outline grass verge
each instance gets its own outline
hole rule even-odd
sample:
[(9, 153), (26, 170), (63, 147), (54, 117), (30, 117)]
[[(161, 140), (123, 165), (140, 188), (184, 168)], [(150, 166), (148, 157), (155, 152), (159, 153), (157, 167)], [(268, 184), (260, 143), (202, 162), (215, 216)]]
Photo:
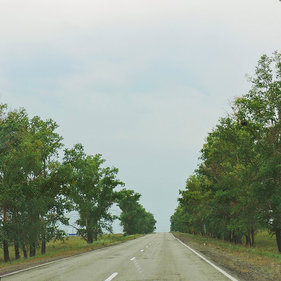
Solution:
[[(26, 268), (66, 257), (67, 257), (106, 247), (122, 243), (126, 241), (138, 238), (144, 235), (134, 235), (124, 236), (121, 234), (109, 234), (102, 236), (96, 241), (92, 244), (87, 244), (85, 240), (80, 237), (67, 237), (62, 241), (52, 241), (47, 244), (46, 250), (46, 254), (43, 255), (39, 254), (40, 250), (41, 249), (37, 249), (38, 254), (34, 257), (22, 258), (16, 261), (14, 255), (13, 247), (9, 247), (11, 261), (8, 263), (3, 262), (3, 249), (0, 249), (0, 276), (14, 271), (19, 270)], [(21, 257), (24, 255), (21, 251)]]
[(256, 247), (250, 248), (243, 245), (237, 245), (227, 242), (207, 237), (198, 236), (184, 233), (172, 233), (178, 238), (185, 243), (201, 253), (213, 261), (221, 267), (224, 268), (235, 276), (240, 280), (259, 280), (263, 281), (265, 280), (272, 281), (281, 280), (281, 254), (278, 253), (275, 242), (275, 239), (270, 236), (267, 232), (259, 232), (256, 237)]

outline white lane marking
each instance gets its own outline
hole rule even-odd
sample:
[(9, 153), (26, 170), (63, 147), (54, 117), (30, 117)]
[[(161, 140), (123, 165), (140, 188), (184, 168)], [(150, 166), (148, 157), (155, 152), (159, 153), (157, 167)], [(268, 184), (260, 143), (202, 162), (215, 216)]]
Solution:
[[(184, 246), (188, 248), (190, 250), (197, 255), (206, 262), (212, 266), (227, 277), (231, 280), (233, 281), (237, 281), (239, 280), (233, 277), (223, 270), (211, 262), (201, 255), (196, 251), (187, 245), (177, 238), (174, 238), (178, 241)], [(174, 236), (173, 233), (172, 235)]]
[[(1, 278), (9, 276), (23, 272), (27, 271), (41, 267), (61, 261), (73, 258), (73, 257), (77, 257), (91, 252), (91, 251), (89, 252), (81, 253), (68, 257), (60, 258), (56, 260), (49, 262), (43, 263), (39, 265), (31, 267), (30, 267), (16, 271), (2, 275), (0, 275), (0, 281), (1, 279)], [(136, 239), (141, 239), (146, 237), (144, 236), (142, 237)], [(130, 241), (125, 241), (128, 242)]]
[(138, 262), (137, 263), (136, 257), (134, 257), (129, 260), (133, 261), (136, 268), (139, 273), (142, 274), (142, 269)]
[(105, 280), (106, 281), (110, 281), (114, 279), (118, 274), (118, 272), (116, 272), (114, 273)]
[(143, 250), (139, 250), (142, 252), (144, 252), (144, 249), (141, 249)]
[(27, 271), (41, 267), (46, 266), (50, 264), (56, 263), (56, 262), (64, 260), (71, 258), (72, 257), (67, 257), (65, 258), (64, 258), (56, 260), (49, 262), (48, 262), (35, 266), (24, 269), (23, 269), (9, 273), (2, 275), (0, 275), (0, 281), (1, 279), (1, 278), (9, 276), (23, 272)]
[(142, 269), (140, 265), (139, 264), (135, 258), (133, 261), (136, 268), (139, 273), (142, 274)]
[(135, 265), (137, 269), (137, 270), (141, 275), (142, 271), (142, 270), (139, 264), (137, 262)]

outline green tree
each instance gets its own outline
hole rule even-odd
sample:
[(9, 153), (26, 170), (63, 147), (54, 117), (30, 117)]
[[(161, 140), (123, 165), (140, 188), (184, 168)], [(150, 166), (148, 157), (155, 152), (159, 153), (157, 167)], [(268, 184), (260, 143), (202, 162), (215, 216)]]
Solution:
[[(0, 181), (0, 193), (1, 215), (1, 234), (3, 243), (4, 257), (5, 262), (10, 261), (8, 248), (9, 244), (13, 237), (15, 239), (16, 249), (18, 245), (17, 240), (15, 235), (11, 235), (10, 231), (13, 229), (13, 213), (15, 205), (18, 201), (17, 197), (18, 195), (19, 184), (23, 178), (23, 173), (19, 168), (19, 163), (15, 161), (15, 156), (18, 152), (20, 146), (25, 142), (28, 130), (28, 118), (24, 110), (14, 111), (7, 111), (7, 105), (1, 105), (0, 108)], [(16, 250), (16, 256), (18, 259), (18, 250)]]
[(57, 151), (61, 146), (61, 137), (53, 131), (58, 127), (52, 120), (43, 121), (38, 116), (30, 120), (25, 110), (23, 109), (11, 111), (7, 111), (7, 106), (1, 106), (0, 133), (1, 147), (0, 168), (1, 182), (0, 187), (1, 191), (0, 196), (2, 215), (2, 233), (4, 249), (4, 258), (6, 262), (9, 258), (8, 247), (8, 242), (13, 242), (15, 247), (15, 256), (19, 259), (19, 246), (23, 248), (24, 256), (27, 256), (25, 244), (29, 244), (30, 256), (34, 256), (38, 242), (42, 240), (42, 253), (45, 253), (45, 248), (46, 236), (50, 240), (51, 234), (55, 232), (57, 220), (65, 220), (64, 215), (64, 211), (67, 205), (66, 199), (62, 194), (62, 183), (58, 181), (58, 175), (57, 168), (59, 165), (56, 159), (57, 155)]
[(132, 190), (122, 189), (117, 195), (118, 200), (117, 201), (118, 205), (122, 211), (120, 218), (120, 223), (123, 227), (123, 232), (127, 235), (135, 234), (139, 233), (144, 234), (153, 232), (155, 229), (156, 220), (155, 220), (153, 215), (145, 210), (142, 205), (138, 202), (141, 196), (140, 194), (135, 192)]
[(122, 212), (119, 219), (120, 219), (121, 224), (123, 227), (123, 232), (127, 235), (133, 234), (136, 233), (136, 229), (135, 225), (136, 219), (135, 221), (136, 213), (136, 208), (139, 200), (141, 196), (139, 193), (135, 193), (133, 190), (123, 189), (117, 194), (118, 201), (117, 199), (118, 205), (122, 211)]
[[(199, 166), (194, 175), (189, 178), (186, 183), (186, 189), (180, 192), (182, 197), (179, 200), (180, 204), (171, 221), (175, 223), (186, 231), (193, 233), (207, 234), (217, 238), (220, 238), (240, 244), (244, 235), (248, 244), (254, 245), (254, 234), (257, 224), (257, 201), (253, 189), (253, 185), (252, 179), (256, 172), (255, 152), (252, 137), (244, 128), (231, 117), (226, 118), (222, 118), (216, 128), (209, 134), (201, 152), (201, 158), (202, 162)], [(185, 227), (180, 221), (185, 222)]]
[(187, 231), (199, 232), (203, 224), (205, 228), (204, 232), (212, 236), (225, 239), (240, 244), (242, 236), (246, 236), (246, 244), (255, 245), (254, 235), (257, 229), (266, 226), (271, 232), (275, 233), (278, 249), (281, 253), (281, 130), (281, 53), (275, 52), (272, 57), (262, 56), (256, 69), (255, 76), (251, 78), (252, 86), (249, 92), (233, 102), (233, 114), (221, 119), (215, 129), (209, 134), (201, 152), (201, 162), (194, 175), (187, 180), (186, 190), (181, 192), (180, 204), (171, 219), (173, 226), (181, 227), (183, 222), (187, 223)]
[[(238, 123), (231, 117), (220, 119), (220, 123), (212, 133), (208, 136), (206, 145), (202, 148), (202, 159), (204, 162), (200, 169), (201, 173), (205, 174), (211, 184), (209, 185), (213, 196), (213, 209), (217, 212), (221, 209), (217, 215), (224, 218), (223, 224), (226, 228), (223, 235), (230, 238), (227, 240), (233, 240), (237, 242), (241, 241), (241, 236), (245, 235), (248, 242), (253, 245), (254, 243), (254, 234), (257, 222), (257, 202), (253, 188), (255, 182), (253, 180), (257, 171), (256, 153), (253, 138), (245, 128)], [(251, 233), (252, 239), (249, 238)]]
[(124, 184), (116, 178), (118, 172), (118, 168), (102, 167), (105, 161), (100, 154), (93, 156), (86, 155), (81, 144), (76, 144), (73, 149), (65, 149), (64, 165), (71, 170), (71, 178), (69, 190), (69, 196), (73, 201), (76, 209), (80, 216), (77, 223), (79, 225), (78, 232), (88, 243), (92, 243), (102, 231), (104, 227), (110, 230), (110, 224), (107, 222), (112, 222), (113, 218), (109, 212), (109, 210), (115, 200), (115, 195), (114, 188)]
[(35, 198), (37, 201), (39, 197), (39, 214), (35, 216), (40, 220), (40, 228), (41, 252), (43, 255), (46, 251), (46, 242), (55, 236), (58, 231), (56, 226), (58, 221), (65, 223), (68, 223), (64, 215), (64, 210), (69, 209), (69, 205), (66, 199), (63, 195), (63, 185), (58, 177), (58, 172), (60, 165), (58, 161), (57, 161), (59, 149), (63, 147), (62, 138), (56, 131), (58, 125), (53, 120), (49, 119), (45, 121), (36, 115), (30, 122), (30, 133), (32, 137), (32, 140), (38, 148), (39, 154), (39, 167), (38, 174), (36, 178), (36, 190), (40, 193)]
[(189, 229), (190, 225), (189, 218), (190, 214), (185, 210), (184, 205), (180, 204), (179, 204), (176, 209), (174, 213), (170, 218), (170, 231), (175, 231), (180, 232), (187, 233), (191, 232), (190, 227)]
[(281, 252), (281, 159), (281, 143), (280, 139), (281, 123), (281, 53), (275, 52), (271, 58), (264, 54), (260, 59), (256, 68), (255, 76), (251, 78), (252, 86), (251, 90), (245, 95), (235, 100), (237, 119), (247, 127), (249, 131), (255, 138), (256, 150), (258, 161), (258, 171), (256, 179), (255, 192), (259, 200), (260, 214), (263, 220), (271, 231), (275, 233), (279, 252)]

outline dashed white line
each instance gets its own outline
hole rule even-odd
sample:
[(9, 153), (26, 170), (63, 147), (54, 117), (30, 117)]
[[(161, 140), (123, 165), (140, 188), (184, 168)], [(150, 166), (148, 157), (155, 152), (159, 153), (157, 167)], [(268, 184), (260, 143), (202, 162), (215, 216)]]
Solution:
[(144, 252), (144, 249), (141, 249), (143, 250), (139, 250), (142, 252)]
[(223, 270), (217, 266), (201, 255), (196, 251), (187, 245), (177, 238), (172, 234), (176, 240), (182, 244), (184, 246), (194, 253), (206, 262), (212, 266), (220, 272), (231, 280), (234, 281), (238, 281), (237, 279), (233, 277)]
[(118, 272), (116, 272), (114, 273), (105, 280), (106, 281), (110, 281), (114, 279), (118, 274)]
[(142, 270), (140, 266), (137, 262), (135, 262), (135, 266), (138, 272), (141, 273), (142, 273)]
[(132, 260), (137, 270), (141, 275), (142, 273), (142, 269), (138, 262), (137, 261), (135, 257), (134, 257), (130, 260)]

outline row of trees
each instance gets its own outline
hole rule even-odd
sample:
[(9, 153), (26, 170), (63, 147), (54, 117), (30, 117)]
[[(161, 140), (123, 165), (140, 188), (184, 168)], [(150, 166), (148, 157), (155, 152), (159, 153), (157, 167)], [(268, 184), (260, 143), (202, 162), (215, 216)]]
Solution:
[(123, 230), (125, 234), (129, 235), (138, 233), (143, 234), (147, 233), (154, 232), (155, 228), (156, 221), (153, 215), (145, 210), (142, 205), (138, 202), (141, 196), (139, 193), (136, 193), (132, 190), (128, 190), (124, 189), (119, 192), (119, 197), (118, 204), (122, 212), (120, 217), (121, 225), (123, 226)]
[[(58, 228), (59, 222), (68, 225), (68, 219), (66, 215), (69, 211), (76, 210), (79, 214), (79, 218), (76, 223), (77, 232), (90, 244), (105, 230), (111, 231), (111, 224), (115, 217), (110, 214), (110, 208), (114, 202), (119, 204), (122, 211), (121, 219), (127, 211), (127, 205), (131, 204), (125, 195), (126, 189), (117, 192), (117, 188), (125, 185), (117, 177), (118, 169), (104, 166), (105, 161), (100, 154), (94, 156), (85, 154), (82, 144), (77, 144), (71, 149), (65, 149), (63, 160), (59, 161), (59, 151), (63, 148), (62, 138), (56, 131), (58, 125), (52, 120), (42, 120), (38, 115), (30, 119), (24, 109), (9, 111), (6, 105), (0, 105), (0, 238), (6, 262), (10, 260), (9, 253), (9, 246), (13, 243), (16, 259), (20, 258), (20, 248), (25, 256), (35, 256), (37, 247), (41, 244), (41, 253), (44, 254), (46, 250), (46, 243), (54, 238), (61, 238), (65, 233)], [(142, 222), (148, 225), (146, 229), (134, 228), (133, 232), (129, 232), (124, 228), (124, 233), (133, 233), (137, 231), (144, 233), (154, 231), (155, 220), (153, 218), (153, 228), (149, 219)], [(149, 216), (142, 206), (138, 205), (143, 211), (142, 215)], [(129, 221), (129, 228), (133, 228), (130, 224), (135, 222)]]
[(234, 242), (241, 243), (244, 236), (247, 245), (255, 246), (255, 233), (260, 229), (267, 229), (276, 236), (277, 248), (281, 253), (281, 53), (276, 52), (270, 57), (263, 55), (256, 66), (255, 76), (251, 79), (252, 87), (248, 93), (234, 100), (231, 113), (226, 118), (221, 118), (215, 129), (208, 135), (207, 140), (201, 151), (201, 162), (194, 174), (187, 179), (185, 190), (180, 191), (179, 205), (171, 217), (171, 230), (206, 235)]

